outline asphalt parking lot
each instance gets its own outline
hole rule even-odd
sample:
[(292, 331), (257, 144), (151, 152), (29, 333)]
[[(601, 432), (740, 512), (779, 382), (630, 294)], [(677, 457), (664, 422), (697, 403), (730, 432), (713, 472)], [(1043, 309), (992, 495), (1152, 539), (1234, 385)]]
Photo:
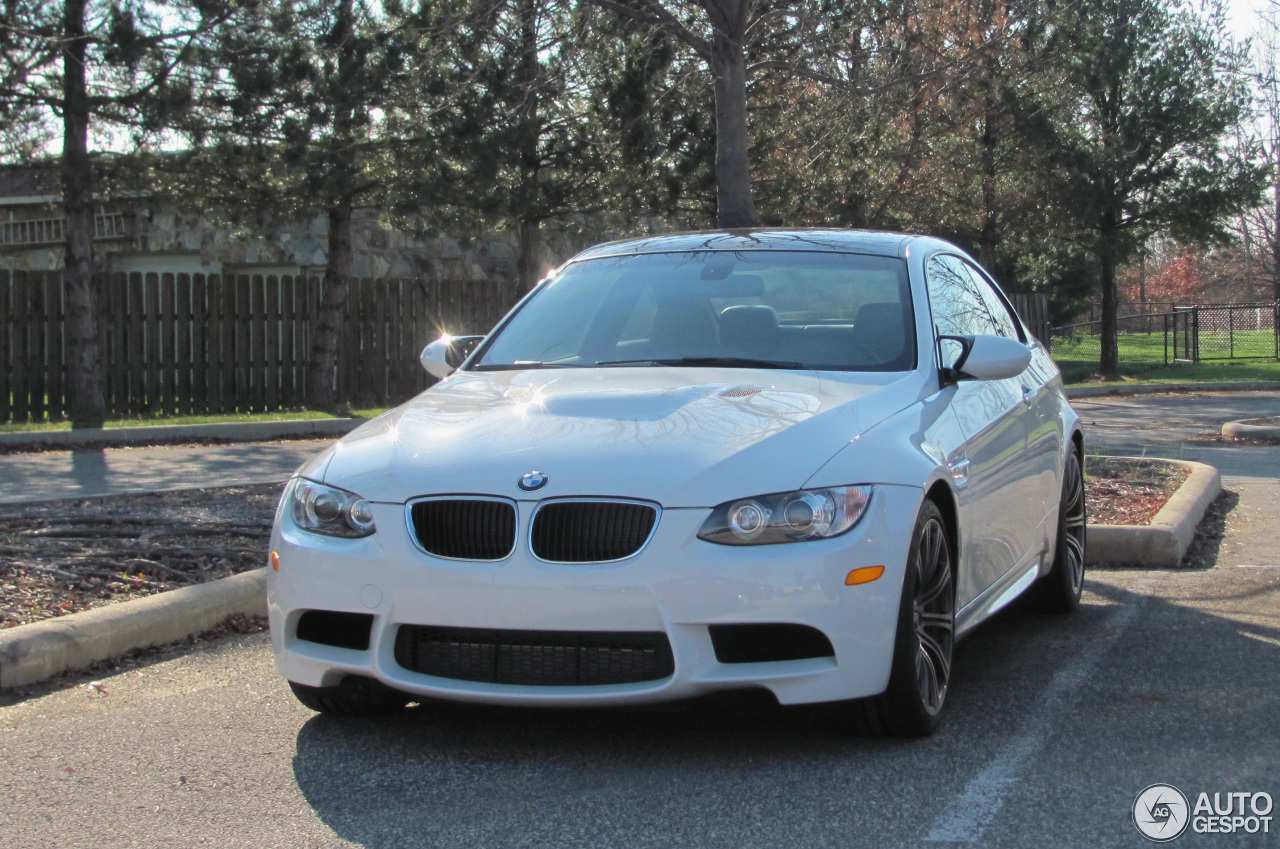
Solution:
[[(265, 635), (226, 639), (101, 680), (106, 696), (76, 684), (0, 710), (0, 832), (5, 846), (435, 847), (912, 846), (945, 841), (985, 846), (1145, 846), (1128, 817), (1133, 796), (1150, 784), (1168, 782), (1188, 793), (1262, 791), (1279, 796), (1280, 624), (1276, 616), (1280, 570), (1223, 565), (1203, 573), (1116, 571), (1092, 575), (1083, 609), (1069, 620), (1010, 610), (960, 644), (947, 724), (936, 737), (913, 743), (850, 739), (828, 730), (821, 715), (751, 706), (706, 705), (646, 711), (545, 712), (444, 705), (414, 708), (392, 720), (339, 721), (316, 716), (296, 704), (274, 672)], [(1276, 835), (1198, 835), (1187, 832), (1178, 844), (1270, 846)]]
[[(1280, 566), (1275, 525), (1280, 448), (1197, 443), (1223, 401), (1178, 401), (1183, 430), (1151, 426), (1160, 409), (1139, 398), (1076, 404), (1088, 421), (1134, 416), (1131, 427), (1093, 426), (1089, 441), (1102, 449), (1212, 461), (1203, 451), (1238, 451), (1235, 471), (1224, 470), (1226, 535), (1204, 552), (1212, 568), (1177, 571), (1113, 570), (1090, 573), (1082, 610), (1063, 619), (1012, 608), (959, 643), (947, 721), (938, 736), (908, 743), (848, 738), (832, 731), (821, 714), (741, 703), (626, 711), (549, 712), (432, 704), (388, 720), (336, 721), (302, 709), (275, 674), (266, 635), (223, 638), (110, 674), (69, 679), (0, 705), (0, 846), (438, 847), (778, 847), (922, 846), (927, 844), (1109, 846), (1148, 846), (1129, 818), (1135, 796), (1150, 784), (1172, 783), (1195, 803), (1198, 793), (1280, 793)], [(1183, 834), (1174, 846), (1280, 846), (1278, 811), (1263, 833)]]

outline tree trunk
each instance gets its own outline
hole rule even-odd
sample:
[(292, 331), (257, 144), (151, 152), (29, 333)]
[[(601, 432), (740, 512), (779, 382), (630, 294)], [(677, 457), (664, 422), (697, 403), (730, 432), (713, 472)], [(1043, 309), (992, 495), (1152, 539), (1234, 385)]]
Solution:
[[(539, 261), (540, 235), (540, 221), (525, 218), (519, 222), (519, 254), (517, 260), (517, 273), (518, 291), (514, 293), (515, 298), (521, 297), (532, 289), (540, 278), (541, 269)], [(475, 332), (481, 332), (488, 328), (474, 328)], [(509, 307), (514, 303), (514, 298), (511, 304), (504, 305)]]
[(745, 21), (746, 15), (739, 16), (738, 5), (749, 0), (711, 2), (713, 29), (711, 70), (714, 82), (716, 129), (716, 152), (715, 169), (717, 189), (717, 225), (723, 228), (749, 228), (758, 225), (752, 194), (748, 146), (748, 130), (746, 92), (746, 63), (741, 31), (735, 32), (737, 20)]
[[(64, 146), (61, 163), (66, 245), (64, 266), (65, 324), (68, 359), (67, 401), (73, 428), (100, 428), (105, 419), (104, 377), (101, 358), (93, 283), (94, 264), (92, 242), (94, 231), (92, 168), (87, 149), (87, 140), (90, 106), (86, 82), (85, 0), (65, 0), (64, 97), (63, 106)], [(51, 405), (57, 405), (58, 399), (50, 398)]]
[[(1275, 205), (1275, 214), (1272, 225), (1273, 229), (1272, 247), (1273, 261), (1273, 300), (1280, 303), (1280, 179), (1277, 179), (1274, 189)], [(1280, 141), (1275, 146), (1277, 164), (1280, 165)]]
[(1116, 256), (1114, 245), (1114, 234), (1102, 233), (1102, 247), (1099, 258), (1101, 262), (1101, 286), (1102, 290), (1100, 336), (1101, 349), (1099, 373), (1104, 381), (1119, 380), (1118, 364), (1117, 313)]
[(1145, 244), (1140, 248), (1139, 260), (1140, 258), (1139, 277), (1139, 292), (1140, 296), (1141, 312), (1145, 314), (1147, 310), (1146, 279), (1146, 261), (1147, 257)]
[(1256, 295), (1254, 281), (1251, 241), (1247, 216), (1241, 215), (1240, 220), (1243, 236), (1245, 276), (1247, 301), (1251, 303), (1256, 302)]
[[(326, 270), (323, 279), (323, 292), (313, 326), (307, 386), (307, 402), (312, 409), (335, 412), (341, 403), (349, 403), (350, 398), (337, 398), (335, 383), (340, 347), (340, 329), (343, 325), (353, 266), (351, 226), (354, 197), (350, 190), (358, 175), (358, 167), (348, 155), (334, 161), (330, 175), (333, 185), (328, 212), (328, 246)], [(339, 0), (331, 38), (338, 44), (338, 78), (346, 82), (354, 78), (354, 69), (359, 58), (351, 38), (355, 24), (354, 0)], [(333, 137), (342, 145), (352, 142), (355, 123), (353, 103), (349, 98), (335, 108)]]
[(990, 79), (987, 83), (987, 94), (984, 102), (983, 129), (981, 140), (981, 196), (982, 200), (981, 227), (979, 238), (979, 262), (988, 273), (996, 275), (996, 250), (999, 238), (997, 228), (998, 214), (996, 192), (996, 173), (995, 156), (996, 140), (993, 116), (995, 108), (990, 91)]
[(351, 226), (352, 206), (350, 201), (336, 203), (328, 212), (329, 223), (327, 267), (323, 280), (323, 294), (314, 325), (308, 377), (308, 404), (312, 409), (334, 411), (338, 406), (334, 385), (339, 349), (339, 331), (344, 321), (352, 268)]
[[(512, 293), (513, 300), (528, 292), (537, 281), (539, 272), (538, 261), (540, 242), (540, 194), (539, 183), (542, 160), (540, 153), (542, 130), (539, 113), (542, 71), (538, 54), (538, 0), (521, 0), (522, 28), (520, 44), (520, 75), (525, 94), (520, 105), (518, 138), (520, 170), (520, 183), (515, 196), (517, 208), (512, 210), (512, 216), (518, 223), (519, 253), (517, 257), (516, 291)], [(488, 328), (468, 328), (469, 332), (481, 332)]]

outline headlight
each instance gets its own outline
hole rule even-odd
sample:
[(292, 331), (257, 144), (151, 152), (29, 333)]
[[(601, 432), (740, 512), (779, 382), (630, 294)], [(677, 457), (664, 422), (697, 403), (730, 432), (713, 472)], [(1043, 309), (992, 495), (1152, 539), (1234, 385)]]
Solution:
[(371, 504), (354, 493), (298, 477), (294, 482), (290, 499), (292, 516), (299, 527), (316, 533), (340, 537), (357, 538), (370, 536), (376, 531)]
[(869, 505), (873, 488), (869, 484), (757, 496), (733, 501), (717, 506), (703, 525), (697, 537), (710, 542), (729, 545), (771, 544), (830, 538), (843, 534), (855, 526)]

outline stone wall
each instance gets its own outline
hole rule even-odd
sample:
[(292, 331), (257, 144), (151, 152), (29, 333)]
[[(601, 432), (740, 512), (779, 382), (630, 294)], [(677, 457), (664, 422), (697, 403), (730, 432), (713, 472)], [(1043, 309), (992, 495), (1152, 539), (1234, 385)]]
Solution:
[[(162, 267), (164, 257), (172, 258), (177, 269), (221, 273), (224, 266), (243, 272), (256, 268), (321, 272), (327, 260), (328, 220), (324, 214), (305, 220), (282, 220), (264, 214), (253, 220), (232, 222), (150, 197), (112, 202), (98, 211), (124, 214), (126, 236), (95, 240), (95, 249), (101, 268), (117, 271)], [(363, 277), (514, 280), (519, 246), (517, 234), (499, 231), (450, 235), (420, 235), (385, 225), (375, 209), (362, 209), (353, 216), (353, 250), (356, 275)], [(662, 228), (656, 220), (629, 227), (605, 215), (544, 223), (539, 264), (548, 270), (589, 245), (627, 235), (656, 232)], [(11, 246), (0, 248), (0, 267), (22, 270), (52, 270), (62, 266), (62, 247), (55, 245)], [(57, 206), (7, 207), (12, 219), (55, 217), (61, 213)]]

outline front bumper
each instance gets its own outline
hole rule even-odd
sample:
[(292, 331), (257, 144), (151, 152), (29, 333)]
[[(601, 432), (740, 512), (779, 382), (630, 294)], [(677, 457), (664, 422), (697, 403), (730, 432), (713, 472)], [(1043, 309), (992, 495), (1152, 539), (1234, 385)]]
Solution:
[[(728, 689), (766, 687), (783, 705), (874, 696), (886, 688), (908, 547), (922, 493), (915, 487), (878, 485), (867, 513), (852, 531), (836, 539), (777, 545), (730, 547), (705, 542), (695, 537), (709, 509), (664, 509), (652, 538), (640, 553), (619, 563), (562, 565), (540, 562), (528, 550), (528, 522), (538, 501), (519, 502), (518, 548), (507, 560), (491, 563), (443, 560), (424, 553), (414, 544), (403, 504), (374, 503), (378, 534), (359, 540), (322, 537), (296, 528), (286, 510), (280, 510), (271, 543), (280, 565), (268, 578), (269, 615), (277, 668), (288, 680), (311, 686), (333, 686), (348, 674), (371, 677), (401, 691), (425, 697), (505, 704), (587, 706), (680, 700)], [(621, 684), (538, 686), (465, 681), (412, 672), (396, 663), (395, 642), (400, 625), (547, 631), (661, 632), (667, 634), (674, 659), (674, 674), (658, 680)], [(717, 660), (708, 628), (712, 625), (800, 624), (820, 630), (832, 642), (834, 657), (726, 664)], [(367, 649), (340, 648), (297, 638), (298, 620), (308, 610), (370, 614), (373, 624)], [(883, 564), (882, 578), (856, 587), (844, 585), (850, 569)]]

